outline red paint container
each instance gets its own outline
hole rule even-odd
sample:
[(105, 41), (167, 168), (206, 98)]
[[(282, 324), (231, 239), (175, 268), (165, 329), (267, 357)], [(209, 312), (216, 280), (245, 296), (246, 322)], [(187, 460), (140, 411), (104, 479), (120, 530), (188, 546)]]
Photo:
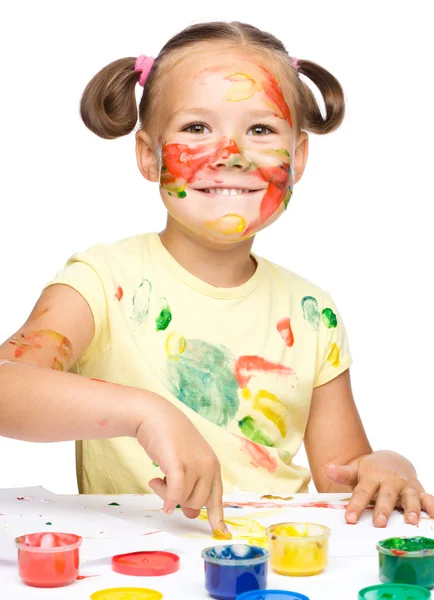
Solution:
[(77, 579), (79, 568), (79, 548), (82, 542), (82, 538), (74, 534), (44, 532), (24, 535), (16, 538), (15, 542), (18, 548), (18, 563), (20, 576), (27, 585), (37, 587), (58, 587), (68, 585)]

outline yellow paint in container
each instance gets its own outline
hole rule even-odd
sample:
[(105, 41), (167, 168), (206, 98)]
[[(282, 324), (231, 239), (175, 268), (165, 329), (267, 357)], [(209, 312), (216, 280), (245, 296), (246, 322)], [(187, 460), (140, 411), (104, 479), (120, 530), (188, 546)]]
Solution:
[(292, 576), (309, 576), (321, 573), (328, 564), (328, 540), (331, 532), (328, 527), (312, 523), (302, 523), (288, 522), (273, 525), (267, 528), (267, 534), (269, 542), (271, 568), (278, 574)]

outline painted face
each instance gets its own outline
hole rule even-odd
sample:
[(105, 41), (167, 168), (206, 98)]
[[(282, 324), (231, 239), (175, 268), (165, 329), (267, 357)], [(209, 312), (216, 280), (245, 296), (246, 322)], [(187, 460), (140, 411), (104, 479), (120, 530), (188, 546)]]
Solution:
[(196, 56), (187, 58), (174, 69), (172, 93), (165, 103), (167, 121), (162, 134), (160, 183), (162, 198), (170, 214), (187, 229), (218, 242), (235, 242), (250, 237), (277, 219), (286, 208), (291, 197), (293, 184), (292, 158), (294, 141), (291, 113), (275, 75), (264, 66), (232, 54), (201, 56), (199, 68)]

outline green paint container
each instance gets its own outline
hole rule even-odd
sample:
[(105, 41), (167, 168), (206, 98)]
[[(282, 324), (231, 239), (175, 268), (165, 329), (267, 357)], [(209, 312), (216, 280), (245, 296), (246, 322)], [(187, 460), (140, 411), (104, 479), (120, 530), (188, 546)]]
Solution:
[(434, 588), (434, 539), (422, 537), (415, 537), (409, 538), (402, 537), (398, 538), (389, 538), (378, 542), (376, 546), (379, 554), (379, 577), (382, 582), (387, 583), (397, 583), (410, 584), (430, 588)]
[(358, 600), (429, 600), (431, 597), (431, 593), (426, 588), (418, 586), (401, 584), (381, 584), (383, 585), (378, 585), (367, 587), (359, 591), (358, 596)]

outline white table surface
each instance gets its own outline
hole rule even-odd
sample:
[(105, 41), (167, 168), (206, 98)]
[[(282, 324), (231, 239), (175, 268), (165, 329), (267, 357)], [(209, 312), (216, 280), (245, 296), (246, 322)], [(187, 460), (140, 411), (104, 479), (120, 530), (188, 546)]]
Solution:
[[(51, 589), (32, 588), (22, 583), (19, 578), (16, 560), (0, 560), (0, 600), (21, 600), (88, 599), (94, 591), (112, 587), (141, 587), (154, 589), (162, 592), (164, 600), (188, 599), (192, 600), (209, 598), (204, 587), (204, 568), (200, 553), (201, 549), (214, 543), (205, 521), (189, 521), (178, 510), (176, 515), (168, 516), (160, 512), (161, 501), (157, 497), (136, 495), (106, 496), (55, 496), (69, 500), (69, 506), (86, 507), (118, 518), (140, 529), (151, 525), (179, 537), (171, 538), (165, 549), (180, 555), (181, 567), (177, 573), (161, 577), (128, 577), (111, 571), (110, 558), (85, 561), (80, 567), (80, 574), (97, 576), (77, 581), (66, 587)], [(358, 591), (364, 587), (380, 583), (378, 576), (378, 560), (374, 542), (393, 535), (426, 535), (434, 537), (434, 521), (426, 519), (417, 527), (405, 525), (401, 514), (395, 512), (387, 529), (377, 529), (372, 526), (372, 511), (368, 511), (357, 526), (345, 525), (343, 509), (321, 508), (290, 508), (294, 503), (317, 502), (338, 502), (344, 499), (344, 495), (303, 494), (294, 496), (287, 509), (278, 510), (273, 517), (267, 516), (263, 509), (252, 508), (247, 510), (264, 513), (266, 518), (255, 517), (261, 524), (302, 519), (330, 525), (335, 544), (331, 544), (329, 564), (326, 570), (318, 576), (297, 578), (279, 576), (269, 570), (268, 588), (290, 590), (305, 594), (312, 600), (357, 600)], [(239, 492), (233, 502), (260, 497)], [(246, 512), (232, 508), (224, 510), (227, 518)], [(152, 546), (151, 535), (142, 539)], [(117, 502), (120, 506), (109, 506), (111, 502)], [(224, 499), (231, 501), (236, 496), (229, 496)]]

